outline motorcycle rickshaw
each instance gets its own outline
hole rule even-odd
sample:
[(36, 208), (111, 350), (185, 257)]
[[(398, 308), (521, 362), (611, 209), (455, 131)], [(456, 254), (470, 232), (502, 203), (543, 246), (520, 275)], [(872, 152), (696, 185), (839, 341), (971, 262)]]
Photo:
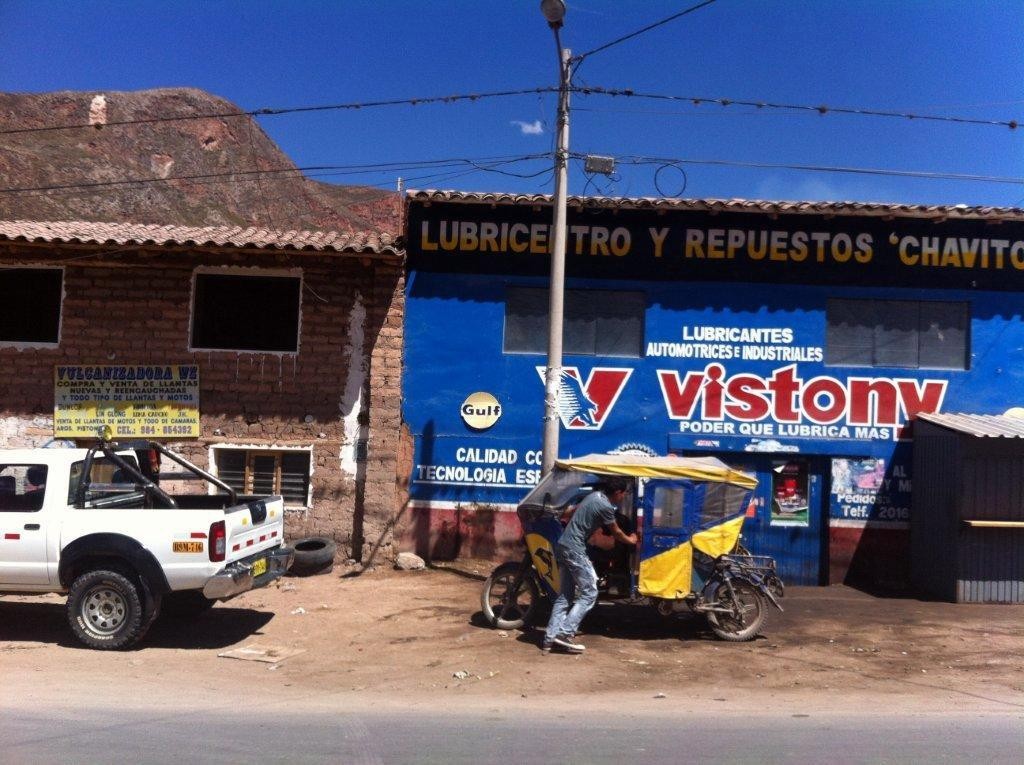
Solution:
[[(753, 640), (765, 621), (768, 602), (781, 611), (783, 588), (772, 557), (749, 555), (739, 544), (740, 531), (757, 481), (753, 476), (732, 469), (714, 457), (694, 457), (597, 454), (561, 461), (517, 507), (527, 550), (522, 560), (500, 564), (485, 582), (482, 597), (482, 613), (493, 627), (515, 630), (529, 623), (538, 612), (541, 598), (557, 598), (560, 580), (554, 550), (568, 515), (582, 498), (612, 475), (632, 479), (618, 516), (618, 523), (627, 533), (635, 529), (640, 539), (636, 548), (615, 545), (611, 550), (588, 550), (598, 575), (599, 600), (652, 604), (664, 617), (688, 611), (704, 614), (713, 632), (726, 641)], [(592, 543), (604, 533), (598, 529)]]

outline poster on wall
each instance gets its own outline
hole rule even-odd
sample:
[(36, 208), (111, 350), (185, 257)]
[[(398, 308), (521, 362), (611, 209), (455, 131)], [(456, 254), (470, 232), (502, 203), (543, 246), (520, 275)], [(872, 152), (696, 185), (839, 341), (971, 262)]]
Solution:
[(54, 438), (95, 438), (102, 427), (110, 426), (114, 438), (193, 438), (199, 436), (199, 378), (197, 365), (133, 365), (87, 366), (57, 365), (54, 374)]
[(773, 462), (772, 471), (772, 499), (770, 523), (776, 525), (805, 526), (809, 525), (809, 474), (806, 460), (794, 459)]
[(831, 517), (844, 520), (902, 522), (909, 522), (911, 483), (905, 463), (878, 458), (865, 458), (857, 459), (837, 458), (832, 460), (831, 505)]

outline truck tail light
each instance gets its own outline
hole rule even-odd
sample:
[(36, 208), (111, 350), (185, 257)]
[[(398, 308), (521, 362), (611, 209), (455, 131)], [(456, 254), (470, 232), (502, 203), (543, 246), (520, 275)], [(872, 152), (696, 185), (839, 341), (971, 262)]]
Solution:
[(209, 558), (211, 562), (217, 562), (224, 561), (226, 556), (226, 528), (224, 520), (213, 523), (210, 527), (209, 536)]
[(152, 480), (157, 481), (159, 477), (160, 467), (160, 456), (156, 449), (149, 449), (147, 453), (147, 458), (149, 466), (150, 472), (152, 475)]

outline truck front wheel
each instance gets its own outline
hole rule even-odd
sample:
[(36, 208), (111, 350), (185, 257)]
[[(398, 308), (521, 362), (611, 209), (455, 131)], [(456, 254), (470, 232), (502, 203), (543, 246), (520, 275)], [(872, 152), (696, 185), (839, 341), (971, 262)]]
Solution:
[(93, 570), (82, 574), (75, 579), (70, 588), (67, 603), (67, 617), (73, 632), (80, 641), (91, 648), (106, 650), (128, 648), (142, 638), (151, 621), (145, 617), (144, 597), (140, 585), (122, 573), (111, 570)]

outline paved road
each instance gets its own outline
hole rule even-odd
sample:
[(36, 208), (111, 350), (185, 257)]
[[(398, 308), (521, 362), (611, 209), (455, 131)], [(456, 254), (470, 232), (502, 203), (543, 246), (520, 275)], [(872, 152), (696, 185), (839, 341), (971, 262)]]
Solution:
[(272, 698), (252, 698), (250, 711), (242, 708), (183, 712), (166, 709), (101, 711), (61, 708), (45, 713), (19, 710), (11, 698), (0, 704), (0, 760), (7, 765), (27, 763), (244, 763), (337, 763), (356, 765), (384, 763), (666, 763), (699, 762), (756, 763), (894, 763), (947, 762), (1024, 763), (1024, 713), (932, 714), (913, 716), (842, 716), (690, 715), (673, 718), (670, 711), (636, 718), (574, 712), (458, 712), (349, 708), (340, 700), (330, 708), (312, 707), (305, 713), (273, 709)]

